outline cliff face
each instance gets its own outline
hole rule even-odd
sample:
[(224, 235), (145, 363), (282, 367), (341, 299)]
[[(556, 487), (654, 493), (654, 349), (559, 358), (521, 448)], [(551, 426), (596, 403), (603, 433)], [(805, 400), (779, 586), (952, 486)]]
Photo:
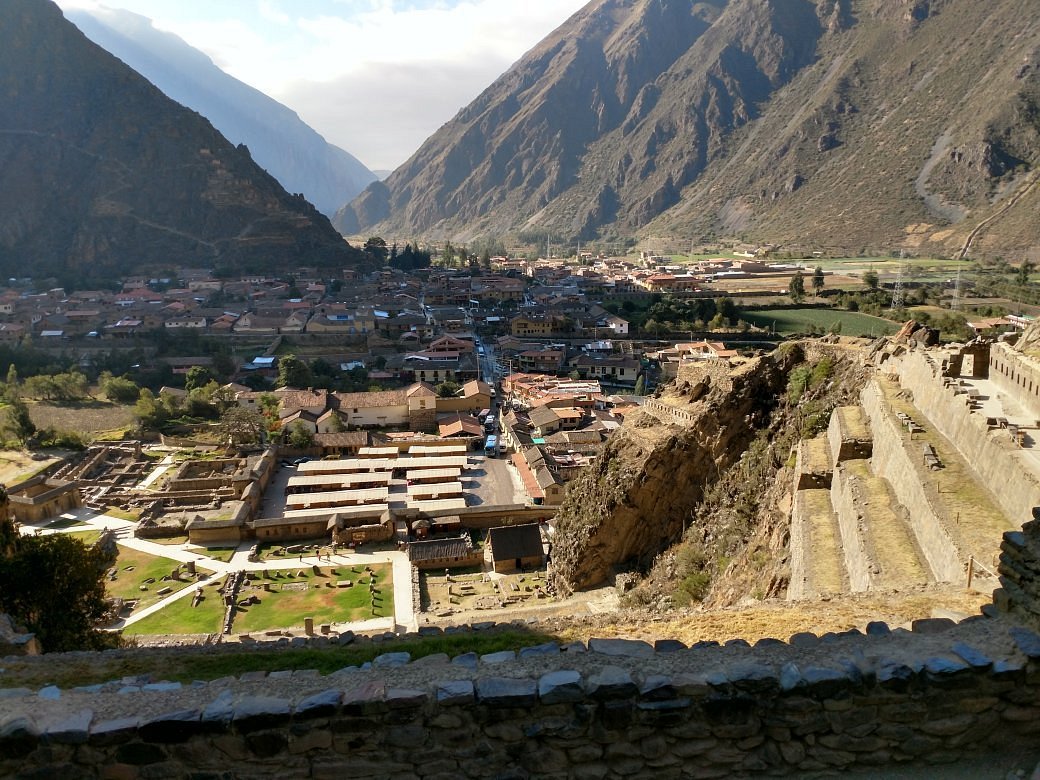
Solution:
[(601, 458), (568, 488), (566, 499), (557, 514), (552, 555), (555, 583), (561, 593), (589, 587), (604, 581), (618, 565), (646, 565), (669, 544), (678, 540), (699, 506), (707, 488), (735, 463), (768, 420), (787, 381), (788, 370), (801, 359), (800, 350), (794, 349), (755, 359), (731, 372), (724, 369), (692, 370), (658, 399), (649, 399), (646, 407), (614, 435)]
[(288, 192), (301, 193), (326, 215), (331, 215), (361, 192), (376, 176), (348, 152), (330, 144), (287, 107), (225, 73), (206, 56), (173, 34), (155, 29), (146, 17), (120, 10), (70, 11), (66, 16), (93, 41), (123, 61), (158, 87), (170, 98), (201, 113), (233, 144), (246, 144), (256, 162), (275, 177)]
[(787, 246), (857, 252), (870, 247), (989, 253), (1037, 248), (1034, 216), (1040, 203), (1036, 166), (1040, 137), (1040, 23), (1031, 0), (895, 2), (886, 0), (595, 0), (542, 42), (431, 138), (385, 182), (372, 185), (334, 219), (340, 228), (460, 237), (548, 230), (561, 237), (585, 239), (636, 234), (659, 237), (734, 234)]
[(251, 159), (247, 149), (230, 145), (204, 118), (170, 100), (139, 75), (88, 40), (51, 3), (40, 0), (6, 0), (0, 20), (0, 273), (11, 276), (55, 277), (77, 288), (140, 269), (195, 265), (262, 270), (284, 269), (299, 264), (339, 266), (358, 262), (361, 253), (348, 246), (322, 215), (301, 197), (289, 195)]

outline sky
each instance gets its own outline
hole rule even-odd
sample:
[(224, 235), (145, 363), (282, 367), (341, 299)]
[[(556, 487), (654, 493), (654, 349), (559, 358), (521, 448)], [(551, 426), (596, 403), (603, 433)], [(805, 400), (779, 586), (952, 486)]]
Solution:
[(456, 114), (524, 54), (589, 0), (56, 0), (63, 9), (124, 9), (152, 19), (155, 27), (177, 35), (206, 54), (227, 73), (287, 105), (329, 141), (345, 149), (373, 170), (393, 170), (414, 153), (425, 139)]

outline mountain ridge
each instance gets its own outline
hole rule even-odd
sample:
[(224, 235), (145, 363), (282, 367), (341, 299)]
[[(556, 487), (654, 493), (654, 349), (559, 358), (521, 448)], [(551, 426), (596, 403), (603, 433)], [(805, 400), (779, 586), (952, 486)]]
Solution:
[(206, 55), (171, 33), (157, 30), (148, 18), (125, 11), (91, 12), (73, 9), (65, 14), (90, 39), (123, 61), (158, 87), (169, 97), (203, 115), (232, 143), (244, 143), (256, 161), (277, 179), (288, 191), (303, 193), (320, 211), (330, 216), (378, 177), (346, 151), (328, 142), (293, 111), (265, 94), (225, 73)]
[(303, 198), (289, 194), (252, 160), (245, 146), (234, 147), (201, 116), (172, 101), (133, 70), (89, 40), (63, 16), (57, 6), (46, 0), (8, 0), (0, 24), (0, 272), (10, 276), (54, 277), (75, 287), (104, 283), (134, 270), (191, 265), (231, 270), (274, 270), (297, 264), (341, 267), (362, 262), (361, 252), (347, 244), (326, 219)]
[(948, 254), (1040, 253), (1033, 215), (1040, 206), (1034, 173), (1040, 146), (1040, 23), (1027, 0), (982, 5), (964, 0), (715, 0), (690, 4), (664, 0), (595, 0), (534, 48), (382, 182), (373, 184), (333, 219), (342, 232), (399, 232), (465, 240), (482, 235), (540, 231), (582, 240), (661, 236), (706, 239), (722, 234), (797, 248), (851, 252), (900, 249)]

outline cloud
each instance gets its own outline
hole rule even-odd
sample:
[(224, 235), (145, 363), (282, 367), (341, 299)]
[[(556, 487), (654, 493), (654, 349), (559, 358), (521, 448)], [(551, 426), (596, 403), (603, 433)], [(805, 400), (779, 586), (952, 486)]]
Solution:
[(582, 6), (587, 0), (286, 0), (223, 0), (219, 3), (178, 0), (58, 0), (62, 6), (96, 8), (101, 5), (125, 8), (153, 19), (155, 28), (174, 33), (212, 58), (224, 71), (288, 105), (330, 141), (344, 147), (371, 168), (394, 168), (408, 158), (429, 135), (473, 99), (515, 61)]
[[(417, 62), (369, 64), (348, 75), (324, 83), (300, 82), (278, 99), (291, 106), (329, 141), (349, 151), (372, 169), (393, 169), (402, 163), (439, 127), (448, 121), (488, 85), (487, 63), (449, 63), (432, 61), (427, 63)], [(494, 67), (503, 72), (512, 63), (500, 58)]]

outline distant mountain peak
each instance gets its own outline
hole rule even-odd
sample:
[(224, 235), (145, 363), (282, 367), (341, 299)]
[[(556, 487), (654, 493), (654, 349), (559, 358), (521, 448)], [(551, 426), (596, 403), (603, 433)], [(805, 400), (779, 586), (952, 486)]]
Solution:
[(203, 115), (234, 144), (246, 144), (256, 161), (277, 179), (289, 192), (301, 192), (323, 212), (330, 216), (378, 177), (347, 152), (327, 142), (323, 137), (303, 122), (295, 112), (254, 88), (225, 73), (209, 57), (174, 34), (156, 28), (151, 19), (129, 11), (103, 8), (97, 11), (71, 10), (66, 14), (90, 39), (123, 61), (158, 87), (169, 97)]

